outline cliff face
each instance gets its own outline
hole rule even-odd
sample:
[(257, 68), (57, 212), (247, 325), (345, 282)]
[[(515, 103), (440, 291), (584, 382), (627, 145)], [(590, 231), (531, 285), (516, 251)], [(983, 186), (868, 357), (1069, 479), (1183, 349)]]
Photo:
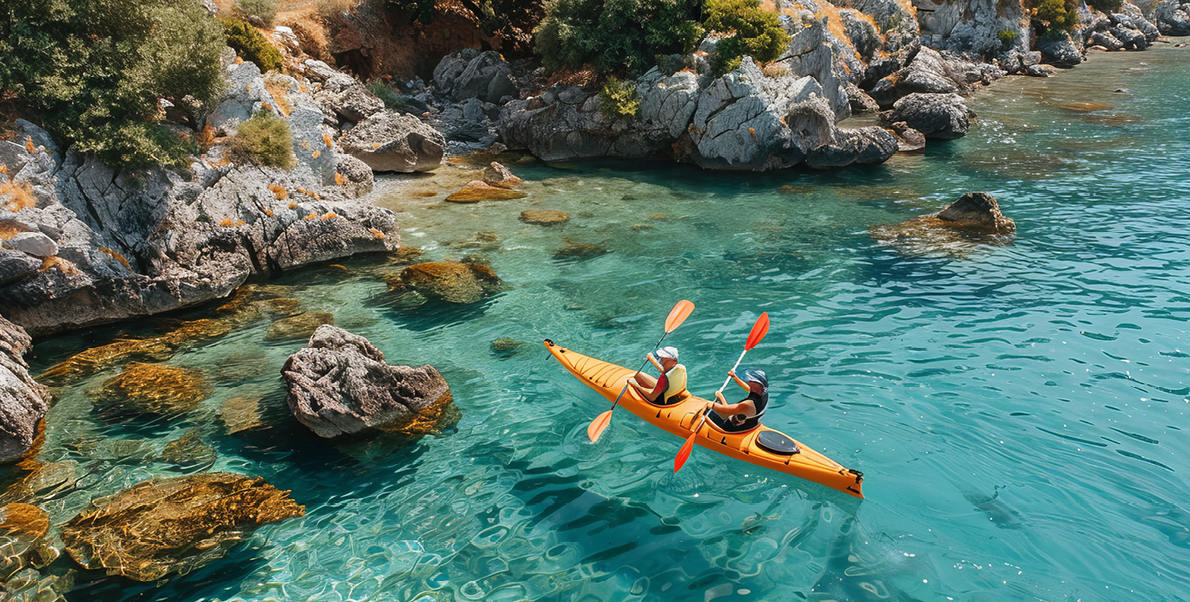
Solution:
[(944, 0), (936, 4), (929, 3), (930, 9), (920, 8), (917, 13), (922, 35), (936, 41), (931, 43), (933, 47), (960, 52), (970, 52), (984, 56), (993, 56), (1015, 45), (1027, 49), (1031, 38), (1028, 12), (1019, 0)]

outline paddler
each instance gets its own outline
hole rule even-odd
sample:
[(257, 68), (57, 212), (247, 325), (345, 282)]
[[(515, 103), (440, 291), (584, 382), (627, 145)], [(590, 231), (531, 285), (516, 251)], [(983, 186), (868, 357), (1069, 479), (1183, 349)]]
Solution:
[(764, 371), (752, 368), (745, 368), (738, 376), (733, 370), (727, 373), (742, 388), (748, 392), (747, 397), (733, 404), (727, 403), (721, 391), (715, 393), (716, 401), (712, 403), (707, 418), (719, 429), (726, 432), (743, 432), (756, 428), (760, 423), (760, 419), (767, 407), (768, 399), (767, 391), (768, 387), (767, 377)]
[(678, 362), (678, 350), (670, 345), (657, 350), (656, 357), (650, 352), (645, 358), (659, 370), (659, 377), (655, 379), (643, 372), (639, 372), (627, 381), (639, 395), (651, 403), (658, 405), (669, 405), (681, 401), (682, 395), (686, 390), (687, 378), (686, 367)]

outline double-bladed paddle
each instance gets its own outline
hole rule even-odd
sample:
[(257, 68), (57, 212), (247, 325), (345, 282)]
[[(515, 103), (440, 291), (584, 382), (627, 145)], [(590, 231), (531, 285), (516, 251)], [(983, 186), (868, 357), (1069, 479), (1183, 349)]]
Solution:
[[(769, 328), (769, 318), (767, 312), (763, 312), (755, 323), (746, 342), (744, 350), (731, 370), (732, 373), (737, 369), (746, 353), (754, 347), (764, 338)], [(690, 455), (698, 433), (706, 420), (707, 410), (705, 408), (701, 418), (691, 435), (686, 440), (675, 458), (674, 467), (675, 474), (684, 464)], [(728, 376), (718, 391), (721, 393), (730, 381), (732, 376)]]
[[(676, 304), (669, 314), (665, 322), (665, 332), (652, 349), (656, 350), (667, 335), (678, 327), (690, 315), (694, 308), (694, 303), (683, 299)], [(597, 441), (609, 424), (614, 409), (618, 404), (618, 402), (627, 390), (627, 382), (624, 387), (613, 403), (611, 409), (601, 414), (588, 425), (587, 434), (592, 443)], [(646, 357), (645, 362), (637, 372), (644, 368), (648, 361)]]

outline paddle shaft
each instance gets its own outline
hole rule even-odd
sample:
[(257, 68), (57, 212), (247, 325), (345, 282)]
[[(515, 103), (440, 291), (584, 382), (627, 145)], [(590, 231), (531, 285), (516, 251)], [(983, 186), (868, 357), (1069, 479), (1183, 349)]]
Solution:
[[(617, 406), (619, 401), (627, 390), (629, 386), (627, 381), (623, 388), (612, 405), (612, 410)], [(668, 331), (663, 334), (655, 345), (652, 351), (655, 351), (660, 345), (660, 344), (669, 333)], [(647, 356), (640, 368), (636, 371), (639, 372), (649, 363)]]
[[(714, 402), (714, 400), (705, 408), (699, 423), (693, 431), (692, 436), (696, 436), (705, 422), (707, 415), (707, 411)], [(746, 347), (731, 370), (732, 373), (737, 369), (748, 350)], [(718, 391), (720, 393), (723, 391), (732, 378), (733, 377), (729, 375)]]

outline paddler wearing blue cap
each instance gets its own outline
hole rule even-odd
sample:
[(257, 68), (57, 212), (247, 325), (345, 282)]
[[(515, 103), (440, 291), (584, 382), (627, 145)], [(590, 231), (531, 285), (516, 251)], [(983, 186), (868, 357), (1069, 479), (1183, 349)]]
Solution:
[(764, 413), (768, 402), (768, 380), (764, 371), (753, 368), (745, 368), (737, 375), (735, 371), (729, 371), (728, 375), (742, 388), (749, 392), (747, 397), (735, 403), (728, 404), (720, 390), (715, 393), (716, 401), (712, 403), (707, 416), (714, 426), (725, 432), (741, 432), (750, 430), (759, 426), (761, 417)]

